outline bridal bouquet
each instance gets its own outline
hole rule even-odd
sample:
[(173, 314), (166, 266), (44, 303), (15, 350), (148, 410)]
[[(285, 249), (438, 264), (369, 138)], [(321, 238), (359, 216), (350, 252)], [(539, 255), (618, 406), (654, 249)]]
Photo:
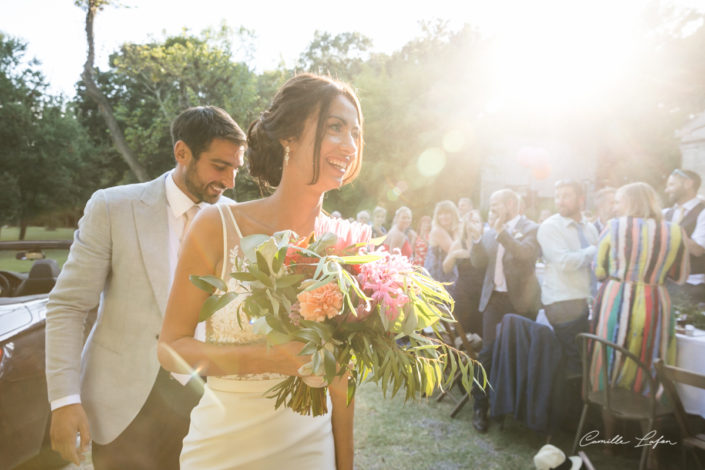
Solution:
[(449, 386), (459, 371), (463, 387), (469, 391), (473, 380), (473, 361), (464, 353), (446, 344), (441, 338), (441, 320), (452, 321), (453, 301), (442, 284), (434, 280), (421, 268), (412, 264), (400, 254), (373, 249), (369, 226), (326, 217), (318, 219), (314, 233), (303, 240), (290, 231), (244, 237), (240, 243), (242, 258), (235, 258), (233, 276), (244, 288), (237, 292), (227, 292), (227, 282), (214, 276), (192, 276), (192, 282), (212, 294), (203, 305), (199, 320), (204, 320), (239, 296), (244, 296), (239, 306), (253, 325), (255, 332), (264, 335), (269, 346), (295, 340), (305, 344), (301, 355), (311, 355), (311, 361), (299, 370), (300, 376), (287, 378), (267, 392), (269, 397), (276, 398), (275, 407), (286, 406), (301, 414), (318, 416), (327, 412), (326, 387), (334, 378), (348, 375), (348, 403), (353, 398), (357, 386), (366, 379), (380, 383), (385, 396), (389, 389), (393, 397), (403, 387), (408, 399), (423, 393), (430, 395), (436, 387)]

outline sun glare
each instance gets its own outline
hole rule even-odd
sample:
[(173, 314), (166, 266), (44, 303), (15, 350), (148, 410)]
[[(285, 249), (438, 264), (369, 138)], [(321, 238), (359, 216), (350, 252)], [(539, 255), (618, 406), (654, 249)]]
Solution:
[[(492, 36), (494, 47), (489, 64), (493, 74), (493, 91), (486, 104), (488, 113), (509, 105), (547, 111), (560, 111), (568, 107), (582, 107), (605, 98), (614, 91), (633, 59), (638, 41), (639, 3), (626, 1), (610, 2), (602, 1), (582, 2), (545, 0), (537, 2), (511, 2), (512, 13), (509, 19), (498, 25)], [(509, 6), (506, 2), (499, 4), (505, 8)]]

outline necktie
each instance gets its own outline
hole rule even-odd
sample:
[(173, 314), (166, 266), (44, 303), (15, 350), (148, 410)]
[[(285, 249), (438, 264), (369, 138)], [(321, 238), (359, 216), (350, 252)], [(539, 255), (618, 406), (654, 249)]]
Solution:
[[(584, 226), (582, 223), (574, 222), (577, 229), (578, 237), (581, 248), (585, 248), (591, 245), (587, 240), (585, 236), (584, 230)], [(595, 274), (591, 263), (589, 267), (590, 283), (590, 290), (591, 296), (595, 296), (597, 289), (597, 282)]]
[(200, 208), (201, 207), (195, 204), (189, 208), (183, 215), (184, 219), (184, 227), (179, 240), (179, 254), (180, 254), (182, 246), (191, 223), (195, 217), (197, 213)]

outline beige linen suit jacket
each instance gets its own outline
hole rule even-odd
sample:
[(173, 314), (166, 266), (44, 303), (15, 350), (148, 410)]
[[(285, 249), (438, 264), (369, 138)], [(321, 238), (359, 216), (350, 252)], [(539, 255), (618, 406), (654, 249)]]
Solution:
[[(93, 440), (102, 445), (114, 440), (136, 416), (147, 399), (158, 374), (157, 343), (166, 306), (170, 281), (169, 236), (165, 182), (167, 173), (152, 181), (99, 190), (92, 195), (79, 222), (68, 259), (49, 298), (46, 317), (46, 367), (49, 401), (79, 393), (88, 418)], [(87, 316), (97, 306), (98, 312), (96, 322), (84, 346), (82, 330)]]

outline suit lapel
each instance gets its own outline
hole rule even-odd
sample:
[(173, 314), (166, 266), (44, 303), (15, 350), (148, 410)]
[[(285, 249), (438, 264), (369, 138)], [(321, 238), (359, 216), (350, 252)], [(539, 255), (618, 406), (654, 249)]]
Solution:
[(146, 185), (141, 198), (133, 203), (135, 223), (142, 259), (149, 280), (162, 316), (165, 312), (170, 280), (169, 243), (169, 230), (166, 206), (165, 174)]

